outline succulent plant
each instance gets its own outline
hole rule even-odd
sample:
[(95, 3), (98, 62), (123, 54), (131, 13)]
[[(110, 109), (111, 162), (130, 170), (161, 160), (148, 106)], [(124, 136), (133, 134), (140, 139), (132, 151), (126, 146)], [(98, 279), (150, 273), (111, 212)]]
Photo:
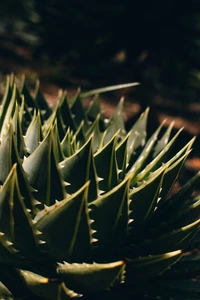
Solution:
[[(190, 196), (200, 176), (199, 172), (175, 193), (172, 192), (184, 163), (191, 150), (194, 138), (175, 152), (173, 146), (179, 147), (181, 130), (172, 135), (173, 123), (168, 128), (161, 124), (151, 137), (147, 137), (147, 125), (148, 109), (142, 114), (127, 134), (123, 117), (123, 97), (120, 101), (114, 113), (109, 119), (105, 119), (101, 109), (99, 93), (136, 84), (131, 84), (105, 88), (83, 93), (79, 90), (68, 100), (66, 92), (59, 92), (57, 103), (53, 109), (49, 107), (37, 82), (34, 96), (30, 92), (24, 79), (17, 83), (14, 76), (8, 76), (5, 92), (0, 111), (0, 239), (0, 299), (66, 299), (82, 297), (86, 299), (110, 299), (111, 295), (117, 299), (137, 299), (144, 296), (154, 299), (158, 297), (165, 299), (200, 299), (200, 284), (194, 280), (200, 272), (200, 256), (191, 250), (193, 246), (192, 240), (200, 229), (200, 203), (199, 196)], [(88, 108), (83, 107), (82, 99), (90, 96), (94, 96)]]

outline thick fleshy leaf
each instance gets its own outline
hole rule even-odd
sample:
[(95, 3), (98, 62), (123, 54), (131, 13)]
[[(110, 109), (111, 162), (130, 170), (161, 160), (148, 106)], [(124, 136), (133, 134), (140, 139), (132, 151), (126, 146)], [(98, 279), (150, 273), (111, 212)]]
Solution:
[(25, 144), (24, 138), (23, 135), (22, 128), (19, 115), (19, 107), (17, 103), (16, 106), (15, 111), (12, 122), (13, 128), (13, 136), (15, 139), (18, 152), (19, 156), (22, 159), (26, 154), (27, 156), (27, 150)]
[(53, 129), (51, 129), (48, 134), (45, 138), (32, 154), (24, 160), (23, 165), (24, 170), (27, 174), (29, 183), (33, 188), (37, 190), (37, 192), (35, 195), (36, 199), (47, 205), (52, 205), (57, 200), (61, 200), (65, 198), (66, 194), (64, 183), (62, 179), (58, 168), (58, 164), (55, 155), (53, 141)]
[(74, 134), (72, 141), (72, 147), (77, 150), (81, 148), (85, 143), (86, 141), (84, 127), (84, 122), (81, 122), (77, 130)]
[[(176, 264), (169, 270), (164, 274), (164, 278), (167, 279), (178, 279), (176, 278), (183, 279), (187, 279), (194, 278), (200, 274), (200, 260), (197, 254), (197, 258), (196, 259), (196, 255), (186, 255), (180, 260), (178, 264)], [(193, 258), (194, 256), (194, 260)]]
[(3, 110), (1, 115), (0, 122), (0, 133), (1, 139), (3, 135), (6, 134), (7, 130), (7, 127), (10, 122), (10, 121), (13, 117), (15, 111), (17, 96), (17, 88), (15, 83), (14, 86), (12, 93), (12, 96), (10, 100), (8, 105), (7, 110)]
[(150, 138), (145, 145), (145, 146), (140, 155), (136, 161), (132, 166), (129, 171), (129, 173), (132, 173), (132, 178), (131, 185), (134, 186), (137, 181), (136, 178), (136, 176), (141, 169), (142, 169), (144, 164), (148, 158), (157, 140), (158, 136), (159, 133), (164, 123), (162, 123), (155, 132)]
[(134, 226), (140, 224), (140, 226), (143, 222), (147, 222), (147, 221), (152, 215), (153, 214), (157, 204), (164, 175), (167, 166), (163, 166), (165, 167), (161, 167), (158, 171), (156, 171), (152, 174), (150, 179), (145, 182), (144, 182), (137, 188), (135, 188), (130, 192), (129, 197), (131, 200), (130, 207), (131, 213), (131, 217), (134, 221), (132, 224), (134, 228)]
[(26, 84), (26, 79), (24, 75), (22, 78), (22, 84), (20, 92), (24, 97), (25, 98), (25, 102), (28, 108), (37, 109), (39, 108), (37, 104), (31, 95), (29, 89)]
[(13, 243), (21, 253), (29, 257), (33, 258), (36, 253), (38, 253), (39, 238), (38, 237), (31, 218), (24, 204), (23, 199), (20, 193), (17, 176), (17, 172), (16, 165), (14, 165), (7, 179), (0, 192), (0, 231), (4, 232), (7, 239)]
[(3, 264), (10, 265), (14, 265), (18, 266), (17, 261), (18, 263), (18, 254), (16, 249), (14, 248), (12, 243), (6, 239), (5, 235), (0, 230), (0, 263)]
[(49, 249), (49, 255), (57, 261), (61, 261), (65, 260), (70, 261), (76, 261), (80, 262), (87, 258), (90, 251), (91, 237), (91, 232), (89, 224), (90, 220), (88, 214), (87, 207), (88, 187), (89, 183), (86, 183), (79, 191), (72, 196), (62, 201), (58, 202), (54, 205), (48, 208), (46, 208), (37, 215), (35, 219), (37, 222), (36, 226), (43, 234), (48, 245)]
[[(177, 139), (182, 129), (177, 132), (177, 133), (169, 142), (158, 154), (140, 173), (136, 176), (135, 181), (140, 181), (146, 178), (150, 172), (151, 172), (159, 168), (164, 163), (166, 163), (170, 151)], [(167, 163), (172, 164), (174, 157)]]
[(159, 215), (161, 215), (163, 219), (166, 218), (168, 215), (170, 211), (176, 212), (179, 210), (181, 206), (184, 207), (185, 207), (187, 201), (191, 195), (200, 179), (200, 171), (192, 177), (184, 186), (179, 189), (179, 191), (170, 198), (159, 207)]
[(18, 299), (22, 297), (22, 296), (28, 299), (32, 299), (39, 300), (39, 299), (32, 294), (28, 288), (21, 275), (19, 270), (11, 266), (8, 266), (0, 265), (1, 272), (0, 273), (0, 298), (3, 299), (10, 299), (8, 300), (14, 299)]
[(64, 283), (60, 283), (57, 278), (47, 278), (37, 274), (27, 271), (23, 271), (21, 270), (19, 271), (21, 278), (24, 282), (25, 287), (33, 294), (31, 299), (36, 299), (62, 300), (69, 300), (73, 298), (78, 298), (82, 296), (83, 295), (78, 294), (73, 291), (68, 289), (65, 285)]
[(92, 145), (92, 137), (81, 147), (81, 149), (76, 152), (72, 156), (68, 157), (63, 161), (59, 164), (60, 168), (60, 172), (64, 180), (71, 184), (67, 188), (68, 193), (74, 193), (79, 189), (88, 181), (90, 181), (89, 192), (89, 197), (90, 197), (88, 201), (91, 201), (97, 198), (97, 192), (98, 194), (97, 185), (96, 172), (94, 164), (93, 152)]
[(39, 108), (40, 110), (43, 118), (46, 119), (50, 116), (51, 112), (51, 110), (45, 98), (44, 97), (43, 92), (42, 94), (40, 87), (40, 83), (38, 79), (36, 82), (36, 86), (35, 91), (34, 100), (36, 104)]
[(116, 154), (117, 165), (119, 173), (119, 178), (123, 180), (125, 178), (127, 165), (128, 165), (128, 157), (127, 152), (128, 146), (127, 146), (130, 135), (130, 131), (118, 145), (117, 145), (115, 150)]
[(58, 274), (62, 281), (66, 282), (67, 287), (78, 292), (82, 294), (87, 293), (101, 292), (110, 288), (117, 283), (119, 283), (123, 280), (123, 276), (125, 267), (124, 261), (117, 261), (117, 262), (101, 264), (94, 263), (92, 264), (67, 264), (69, 263), (59, 265), (57, 269)]
[(83, 98), (107, 92), (116, 90), (125, 88), (132, 87), (140, 85), (141, 84), (137, 82), (133, 82), (133, 83), (122, 84), (110, 86), (96, 89), (86, 92), (81, 92), (80, 97)]
[(43, 138), (42, 131), (40, 115), (39, 110), (37, 114), (35, 110), (34, 113), (31, 123), (30, 123), (28, 128), (24, 139), (27, 149), (27, 150), (30, 154), (38, 147), (40, 142)]
[(157, 143), (157, 144), (154, 149), (153, 156), (154, 157), (156, 157), (167, 145), (169, 141), (172, 129), (173, 129), (174, 123), (175, 122), (171, 122), (171, 123), (167, 128), (165, 132), (158, 142)]
[(127, 283), (132, 283), (136, 280), (134, 279), (149, 278), (147, 279), (158, 276), (156, 275), (162, 274), (165, 270), (169, 268), (179, 260), (182, 256), (183, 255), (181, 250), (177, 250), (177, 251), (167, 253), (159, 255), (153, 255), (145, 257), (140, 257), (136, 259), (131, 260), (127, 262)]
[(88, 130), (89, 126), (89, 124), (87, 116), (85, 110), (81, 101), (80, 95), (80, 91), (79, 89), (76, 95), (76, 98), (72, 106), (71, 107), (71, 111), (74, 116), (74, 120), (77, 127), (81, 124), (82, 121), (84, 121), (84, 129), (87, 130)]
[(110, 191), (97, 199), (90, 203), (89, 208), (91, 209), (90, 216), (94, 223), (92, 223), (92, 227), (96, 232), (93, 236), (98, 239), (97, 244), (100, 250), (104, 249), (105, 253), (101, 253), (102, 256), (105, 256), (109, 253), (106, 253), (105, 249), (114, 248), (122, 243), (127, 232), (129, 219), (128, 195), (129, 189), (129, 185), (130, 177), (127, 177), (126, 179)]
[(149, 112), (149, 108), (147, 108), (145, 112), (141, 114), (139, 118), (135, 123), (132, 128), (130, 132), (130, 134), (127, 146), (127, 158), (128, 162), (129, 162), (132, 155), (134, 155), (134, 151), (139, 147), (143, 147), (145, 145), (147, 133), (146, 131), (148, 112)]
[(58, 101), (58, 105), (57, 109), (59, 110), (60, 114), (61, 117), (64, 124), (65, 124), (66, 128), (70, 128), (71, 131), (75, 132), (77, 130), (77, 126), (76, 126), (72, 112), (69, 107), (66, 93), (62, 93), (64, 94), (62, 95), (60, 101)]
[(188, 225), (170, 232), (163, 235), (159, 235), (158, 237), (151, 240), (147, 240), (140, 244), (134, 246), (130, 248), (130, 252), (128, 253), (131, 253), (131, 248), (133, 249), (132, 254), (135, 250), (137, 254), (139, 250), (140, 255), (151, 254), (157, 254), (161, 253), (168, 252), (180, 249), (185, 249), (185, 247), (188, 247), (189, 243), (193, 237), (197, 234), (200, 229), (200, 220), (198, 220)]
[(61, 147), (60, 138), (59, 138), (57, 122), (56, 120), (53, 127), (53, 141), (54, 151), (57, 163), (58, 162), (63, 161), (65, 157)]
[(161, 194), (161, 203), (169, 194), (176, 181), (177, 180), (182, 168), (185, 161), (187, 157), (191, 151), (189, 149), (187, 152), (174, 163), (168, 168), (165, 174), (163, 181), (162, 189)]
[(65, 158), (70, 156), (74, 154), (75, 152), (74, 145), (72, 145), (72, 143), (73, 135), (71, 131), (70, 133), (70, 128), (68, 128), (68, 130), (66, 132), (65, 136), (62, 141), (61, 144), (61, 149), (65, 157)]
[(113, 115), (109, 121), (108, 125), (103, 137), (103, 144), (105, 145), (110, 142), (110, 141), (117, 132), (118, 132), (118, 138), (121, 139), (125, 136), (126, 132), (125, 131), (124, 119), (123, 112), (123, 106), (124, 98), (121, 98), (121, 99)]
[(90, 104), (86, 112), (87, 116), (90, 121), (94, 121), (97, 117), (98, 116), (100, 116), (100, 119), (103, 123), (103, 118), (102, 114), (100, 98), (98, 94), (96, 94), (93, 99), (90, 103)]
[(93, 151), (95, 152), (100, 148), (103, 134), (100, 130), (100, 115), (98, 115), (96, 119), (95, 119), (93, 123), (85, 134), (85, 138), (86, 140), (90, 138), (92, 134), (93, 136)]
[(115, 186), (118, 184), (118, 172), (116, 156), (115, 150), (118, 137), (118, 133), (116, 133), (109, 142), (108, 144), (107, 144), (97, 152), (95, 153), (94, 158), (96, 168), (98, 177), (102, 178), (102, 179), (99, 183), (99, 188), (104, 192), (106, 192), (110, 190)]

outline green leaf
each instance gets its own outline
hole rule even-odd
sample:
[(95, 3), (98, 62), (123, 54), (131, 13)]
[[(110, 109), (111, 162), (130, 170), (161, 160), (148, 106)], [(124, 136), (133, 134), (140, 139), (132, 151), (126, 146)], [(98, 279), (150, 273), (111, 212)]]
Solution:
[(0, 192), (0, 231), (4, 232), (7, 239), (11, 241), (20, 252), (28, 257), (32, 258), (38, 251), (39, 239), (37, 235), (31, 218), (24, 204), (19, 188), (17, 176), (17, 172), (16, 165), (14, 165), (9, 175)]
[(0, 120), (0, 134), (1, 138), (5, 133), (6, 135), (8, 125), (10, 121), (13, 117), (16, 105), (17, 95), (17, 88), (15, 84), (14, 83), (14, 87), (12, 92), (12, 96), (9, 102), (7, 109), (2, 111), (1, 117)]
[(180, 249), (185, 249), (183, 248), (188, 247), (189, 243), (191, 240), (197, 233), (200, 229), (200, 220), (198, 220), (188, 225), (178, 229), (169, 232), (151, 240), (144, 241), (143, 243), (137, 246), (139, 251), (140, 248), (140, 253), (157, 254), (161, 253), (168, 252)]
[(26, 132), (25, 138), (24, 139), (27, 149), (27, 150), (30, 154), (38, 147), (40, 142), (43, 139), (40, 114), (38, 110), (38, 113), (37, 114), (35, 110), (34, 113), (34, 114), (31, 122)]
[(70, 133), (70, 128), (67, 129), (69, 130), (67, 130), (65, 135), (62, 141), (61, 142), (61, 149), (65, 157), (68, 157), (74, 154), (74, 151), (75, 153), (74, 145), (72, 146), (73, 133), (71, 131)]
[[(178, 279), (176, 278), (183, 279), (187, 279), (196, 278), (200, 273), (200, 263), (199, 259), (197, 260), (192, 260), (187, 258), (188, 255), (187, 255), (182, 259), (169, 270), (164, 274), (164, 278), (167, 279)], [(190, 254), (189, 256), (191, 256)]]
[(103, 134), (104, 133), (100, 132), (100, 116), (99, 114), (93, 123), (85, 134), (85, 139), (88, 140), (91, 136), (92, 134), (93, 136), (93, 151), (96, 152), (100, 147), (102, 139)]
[(77, 130), (74, 134), (72, 140), (72, 146), (73, 148), (77, 148), (79, 149), (84, 145), (86, 141), (84, 129), (84, 121), (82, 121), (79, 126)]
[(117, 142), (118, 136), (118, 131), (107, 144), (102, 148), (94, 154), (94, 159), (98, 177), (102, 179), (99, 183), (100, 191), (101, 189), (104, 193), (110, 190), (115, 186), (118, 184), (118, 173), (116, 155), (115, 150)]
[(28, 108), (37, 109), (38, 109), (38, 105), (37, 104), (31, 95), (29, 89), (26, 84), (26, 80), (24, 75), (22, 78), (22, 86), (20, 92), (24, 97), (25, 98), (25, 102)]
[(36, 82), (36, 86), (35, 91), (34, 100), (36, 104), (39, 108), (41, 112), (43, 118), (46, 119), (51, 115), (51, 110), (40, 88), (40, 83), (38, 79)]
[(161, 194), (161, 204), (163, 200), (166, 199), (175, 183), (179, 176), (181, 170), (187, 157), (191, 151), (189, 149), (187, 152), (174, 163), (170, 166), (165, 174), (163, 181), (162, 189)]
[(170, 212), (173, 211), (175, 214), (182, 206), (183, 208), (191, 195), (200, 179), (200, 171), (192, 177), (184, 186), (180, 188), (178, 192), (176, 193), (166, 201), (162, 201), (164, 202), (159, 206), (159, 210), (157, 211), (156, 220), (164, 220), (168, 218)]
[(58, 299), (57, 296), (58, 296), (59, 288), (59, 284), (56, 282), (51, 281), (50, 279), (34, 273), (27, 271), (20, 270), (20, 275), (24, 282), (27, 288), (35, 295), (36, 299), (39, 297), (38, 300), (41, 299), (46, 299), (53, 300)]
[(128, 195), (129, 189), (129, 185), (130, 177), (127, 178), (110, 191), (102, 196), (101, 196), (89, 204), (89, 208), (91, 209), (90, 216), (93, 221), (92, 228), (97, 232), (92, 236), (98, 239), (97, 244), (102, 257), (107, 255), (108, 253), (102, 253), (102, 249), (106, 252), (105, 249), (110, 248), (114, 249), (122, 243), (127, 232), (129, 219)]
[(171, 123), (167, 128), (165, 132), (161, 138), (158, 142), (154, 149), (153, 156), (154, 159), (167, 145), (169, 141), (170, 135), (173, 128), (174, 122), (171, 122)]
[(10, 82), (11, 81), (10, 76), (7, 76), (6, 81), (6, 88), (2, 102), (1, 106), (0, 115), (0, 128), (2, 128), (3, 122), (7, 111), (12, 97), (13, 91), (11, 87)]
[(88, 187), (89, 183), (86, 183), (79, 191), (72, 196), (65, 199), (48, 208), (46, 208), (37, 215), (35, 219), (37, 222), (36, 227), (37, 225), (38, 230), (42, 232), (48, 245), (49, 249), (49, 255), (57, 261), (61, 261), (65, 260), (70, 261), (81, 261), (87, 258), (90, 251), (91, 238), (91, 234), (89, 224), (90, 220), (88, 214), (87, 207)]
[(127, 283), (133, 283), (135, 280), (135, 278), (140, 279), (147, 278), (149, 279), (163, 273), (166, 270), (171, 267), (171, 265), (175, 264), (182, 256), (183, 255), (181, 250), (176, 251), (158, 255), (153, 255), (145, 257), (140, 257), (136, 259), (128, 260), (127, 265)]
[(131, 158), (134, 154), (134, 152), (138, 147), (142, 147), (145, 145), (147, 133), (146, 132), (147, 120), (149, 109), (150, 108), (147, 108), (144, 113), (141, 114), (139, 118), (133, 126), (130, 132), (129, 138), (127, 146), (127, 161), (129, 162)]
[(148, 180), (141, 184), (138, 188), (134, 188), (129, 194), (129, 198), (131, 199), (130, 207), (131, 213), (131, 217), (135, 221), (131, 224), (134, 226), (138, 226), (138, 224), (140, 225), (145, 222), (151, 217), (154, 212), (155, 208), (157, 204), (164, 175), (167, 166), (163, 166), (165, 167), (162, 167), (158, 170), (154, 172)]
[(15, 139), (18, 152), (19, 155), (21, 159), (27, 154), (27, 152), (23, 135), (20, 119), (19, 114), (19, 107), (17, 103), (16, 106), (15, 111), (12, 122), (13, 128), (13, 135)]
[(116, 155), (117, 165), (119, 172), (119, 176), (122, 181), (124, 179), (126, 175), (126, 171), (128, 163), (127, 148), (128, 141), (131, 133), (129, 132), (124, 138), (116, 147), (115, 151)]
[(67, 188), (68, 193), (74, 193), (79, 189), (88, 181), (90, 181), (89, 192), (90, 197), (88, 201), (91, 201), (97, 198), (97, 185), (96, 172), (94, 164), (93, 152), (92, 145), (92, 138), (90, 138), (82, 147), (71, 156), (67, 158), (59, 164), (61, 174), (64, 180), (71, 184)]
[(132, 173), (132, 178), (131, 185), (134, 186), (137, 182), (136, 176), (141, 169), (148, 158), (153, 148), (153, 147), (157, 140), (158, 135), (164, 123), (162, 123), (155, 132), (150, 138), (147, 142), (139, 157), (138, 158), (131, 168), (130, 167), (129, 173)]
[(75, 290), (79, 293), (94, 293), (106, 290), (117, 283), (118, 283), (123, 279), (123, 275), (125, 267), (125, 263), (122, 261), (117, 261), (117, 262), (101, 264), (94, 263), (92, 264), (64, 264), (59, 265), (57, 271), (61, 280), (63, 280), (70, 289)]
[(58, 164), (57, 160), (55, 156), (55, 151), (53, 143), (53, 129), (51, 129), (45, 138), (32, 154), (24, 160), (23, 165), (24, 170), (27, 174), (29, 183), (33, 188), (37, 190), (37, 192), (35, 195), (36, 199), (47, 205), (51, 205), (55, 203), (55, 200), (61, 200), (65, 198), (66, 194), (64, 183), (62, 179), (59, 171)]
[(89, 126), (89, 124), (87, 116), (85, 110), (81, 101), (80, 95), (80, 91), (79, 89), (75, 97), (75, 100), (72, 106), (71, 107), (71, 111), (74, 117), (74, 120), (77, 127), (81, 124), (82, 121), (84, 121), (84, 129), (85, 131), (88, 130)]
[[(135, 181), (140, 181), (146, 178), (150, 172), (151, 172), (159, 168), (164, 163), (165, 163), (169, 155), (169, 153), (174, 144), (178, 137), (182, 129), (177, 132), (177, 133), (171, 140), (167, 145), (165, 145), (164, 149), (158, 153), (156, 157), (148, 164), (146, 166), (140, 173), (136, 176)], [(174, 157), (167, 163), (172, 163), (174, 159)]]
[(86, 92), (80, 93), (80, 97), (83, 98), (89, 97), (94, 95), (116, 90), (125, 88), (132, 87), (140, 85), (140, 83), (136, 82), (131, 83), (123, 84), (111, 86), (96, 89)]
[(12, 265), (16, 263), (17, 265), (18, 259), (18, 254), (16, 249), (14, 248), (12, 243), (6, 239), (4, 233), (0, 232), (0, 262), (1, 264)]
[(76, 126), (74, 118), (72, 112), (69, 107), (67, 98), (66, 93), (63, 93), (62, 97), (61, 95), (59, 102), (58, 100), (58, 105), (57, 109), (60, 113), (60, 115), (64, 124), (65, 124), (66, 128), (70, 128), (71, 131), (75, 132), (77, 130), (77, 126)]
[(100, 100), (99, 95), (95, 95), (93, 100), (91, 101), (89, 106), (87, 110), (86, 111), (87, 116), (89, 120), (93, 121), (98, 117), (96, 116), (100, 116), (100, 119), (103, 121), (101, 106), (101, 104)]
[[(34, 296), (29, 290), (20, 274), (19, 270), (14, 268), (11, 266), (5, 266), (1, 265), (0, 268), (1, 268), (0, 279), (0, 297), (3, 299), (18, 299), (22, 297), (26, 297), (29, 299), (33, 299), (32, 297)], [(36, 296), (34, 299), (36, 300), (38, 299), (39, 300)]]
[(123, 108), (124, 98), (122, 97), (113, 115), (109, 121), (106, 131), (104, 133), (103, 139), (103, 143), (104, 145), (108, 143), (117, 132), (118, 132), (118, 138), (120, 139), (124, 137), (126, 133), (125, 129), (123, 112)]

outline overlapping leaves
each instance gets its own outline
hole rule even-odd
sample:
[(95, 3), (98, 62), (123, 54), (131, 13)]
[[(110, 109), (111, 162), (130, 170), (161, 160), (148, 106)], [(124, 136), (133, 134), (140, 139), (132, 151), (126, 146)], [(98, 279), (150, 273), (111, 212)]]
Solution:
[[(121, 86), (96, 90), (83, 94), (79, 89), (74, 97), (67, 99), (67, 93), (59, 92), (59, 100), (53, 111), (48, 105), (37, 82), (34, 96), (32, 96), (23, 79), (21, 88), (17, 87), (12, 76), (7, 79), (6, 90), (0, 112), (0, 180), (2, 186), (0, 190), (0, 263), (2, 267), (0, 291), (1, 296), (10, 296), (9, 289), (16, 297), (22, 289), (30, 297), (41, 299), (67, 299), (87, 294), (101, 292), (111, 288), (125, 280), (128, 287), (137, 278), (141, 280), (154, 279), (182, 258), (192, 239), (200, 229), (199, 213), (200, 209), (199, 198), (187, 200), (199, 178), (199, 173), (176, 194), (170, 197), (170, 193), (189, 154), (194, 140), (189, 141), (181, 150), (178, 146), (180, 131), (171, 137), (173, 123), (166, 129), (163, 123), (151, 137), (147, 138), (147, 127), (148, 108), (138, 119), (130, 131), (126, 133), (123, 118), (123, 97), (109, 120), (105, 123), (100, 105), (99, 97), (95, 96), (87, 110), (83, 108), (82, 98), (94, 95), (98, 92), (110, 91)], [(166, 279), (166, 284), (173, 292), (173, 285)], [(153, 294), (149, 284), (145, 284), (149, 294)], [(172, 155), (172, 147), (177, 147), (176, 155)], [(18, 289), (9, 288), (17, 282)], [(124, 278), (125, 266), (127, 271)]]

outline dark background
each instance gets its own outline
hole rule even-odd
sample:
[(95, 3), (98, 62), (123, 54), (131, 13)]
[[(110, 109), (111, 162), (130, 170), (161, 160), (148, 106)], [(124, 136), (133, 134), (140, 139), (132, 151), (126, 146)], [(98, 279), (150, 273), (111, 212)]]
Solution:
[(126, 112), (133, 112), (128, 114), (127, 128), (131, 126), (136, 116), (147, 106), (151, 106), (149, 131), (151, 132), (166, 116), (169, 121), (175, 119), (175, 129), (185, 125), (185, 140), (194, 135), (198, 135), (194, 155), (199, 155), (200, 113), (200, 0), (180, 1), (171, 0), (163, 1), (154, 0), (126, 1), (103, 1), (31, 0), (8, 0), (0, 2), (0, 70), (1, 82), (5, 82), (5, 74), (12, 72), (18, 75), (25, 73), (31, 85), (39, 76), (45, 93), (53, 99), (59, 87), (68, 89), (72, 91), (80, 85), (85, 89), (134, 81), (141, 81), (141, 86), (136, 89), (129, 89), (116, 93), (110, 93), (108, 98), (103, 99), (107, 105), (115, 105), (121, 95), (125, 94), (127, 101)]

